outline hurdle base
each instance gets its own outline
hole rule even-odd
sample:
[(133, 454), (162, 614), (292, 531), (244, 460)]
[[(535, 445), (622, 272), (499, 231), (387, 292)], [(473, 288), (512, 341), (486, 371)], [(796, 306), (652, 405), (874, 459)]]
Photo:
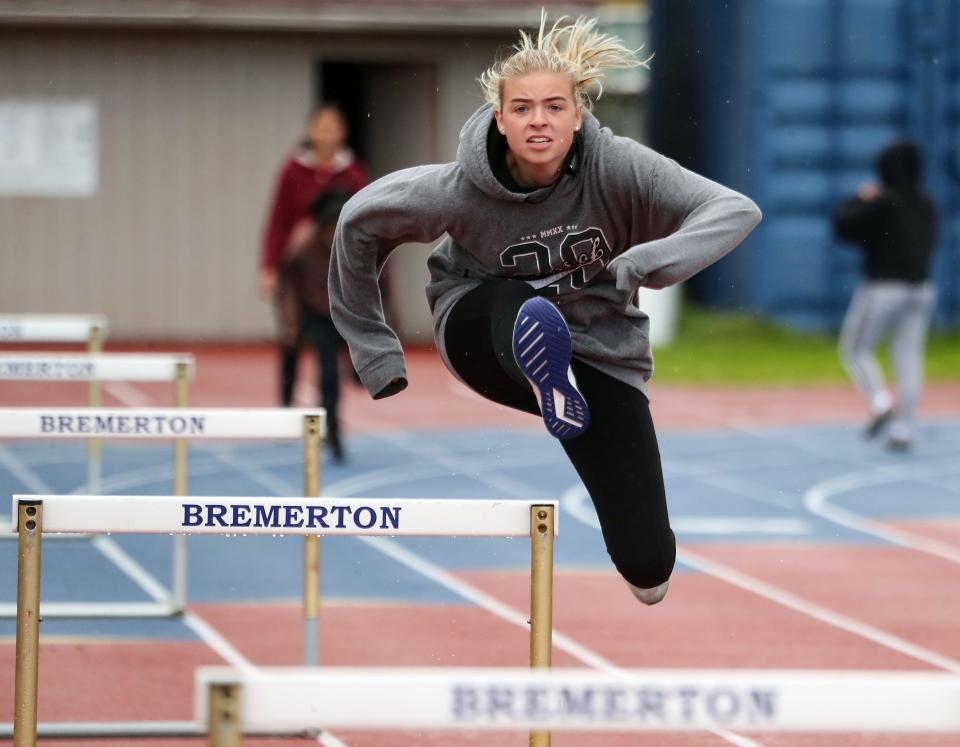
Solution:
[[(154, 738), (191, 738), (206, 737), (208, 733), (207, 727), (192, 721), (133, 721), (129, 722), (55, 722), (39, 723), (37, 730), (38, 738), (57, 739), (106, 739), (131, 737)], [(270, 731), (256, 730), (245, 733), (253, 737), (300, 737), (316, 739), (323, 735), (323, 730), (312, 729), (303, 731)], [(0, 739), (11, 739), (13, 734), (13, 723), (0, 723)]]
[[(141, 603), (107, 602), (98, 603), (90, 602), (49, 602), (45, 603), (41, 601), (40, 611), (42, 620), (48, 618), (172, 618), (182, 616), (186, 611), (170, 602), (145, 602)], [(2, 603), (0, 607), (0, 618), (15, 618), (17, 614), (16, 603)]]
[[(94, 539), (97, 535), (89, 533), (62, 533), (60, 534), (52, 534), (45, 538), (45, 541), (52, 541), (87, 540)], [(11, 536), (6, 534), (4, 529), (0, 527), (0, 541), (8, 539), (17, 540), (15, 533)]]
[[(37, 727), (38, 738), (76, 739), (138, 737), (170, 738), (185, 737), (202, 737), (206, 735), (206, 728), (192, 721), (137, 721), (133, 722), (61, 722), (39, 723)], [(0, 726), (0, 738), (11, 738), (13, 733), (13, 724), (3, 722)]]

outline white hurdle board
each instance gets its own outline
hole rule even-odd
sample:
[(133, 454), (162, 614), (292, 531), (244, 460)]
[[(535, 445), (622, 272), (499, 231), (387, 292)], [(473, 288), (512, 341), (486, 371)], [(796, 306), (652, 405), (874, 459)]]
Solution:
[(320, 416), (322, 437), (325, 420), (322, 409), (275, 408), (5, 408), (0, 407), (0, 438), (47, 439), (75, 438), (158, 439), (182, 438), (227, 440), (236, 439), (270, 440), (275, 439), (294, 440), (302, 437), (304, 416)]
[[(320, 408), (0, 408), (0, 438), (35, 439), (161, 439), (186, 441), (201, 440), (294, 440), (303, 438), (306, 418), (316, 418), (321, 438), (325, 429), (325, 412)], [(144, 589), (155, 598), (154, 602), (117, 603), (99, 602), (50, 603), (45, 606), (45, 614), (51, 617), (124, 617), (167, 616), (185, 607), (187, 596), (187, 550), (184, 536), (176, 536), (173, 541), (171, 579), (171, 589), (165, 598), (159, 598), (151, 585)], [(16, 616), (16, 607), (12, 604), (0, 604), (0, 618)], [(99, 534), (113, 530), (99, 528), (91, 521), (89, 530), (80, 530), (79, 534)], [(15, 519), (8, 525), (5, 519), (0, 521), (0, 531), (17, 532)], [(67, 504), (84, 500), (82, 495), (63, 496)], [(138, 511), (140, 503), (133, 502), (133, 510)], [(186, 357), (166, 355), (167, 359)], [(179, 464), (174, 469), (187, 469)]]
[(105, 315), (99, 314), (74, 315), (70, 314), (0, 314), (0, 342), (27, 343), (33, 342), (56, 343), (89, 342), (95, 329), (101, 342), (107, 337), (107, 320)]
[[(0, 353), (0, 381), (88, 382), (90, 389), (90, 407), (101, 407), (101, 383), (105, 381), (144, 382), (174, 382), (177, 405), (187, 405), (187, 389), (195, 367), (194, 356), (187, 354), (76, 354), (42, 353), (8, 354)], [(87, 491), (93, 493), (100, 493), (101, 463), (100, 441), (92, 436), (88, 444), (88, 472)]]
[(238, 497), (27, 495), (15, 495), (13, 499), (12, 530), (17, 531), (18, 504), (22, 501), (38, 501), (43, 503), (42, 533), (80, 532), (254, 535), (357, 535), (529, 537), (531, 506), (554, 506), (554, 535), (558, 534), (556, 501), (457, 499), (312, 498)]
[(235, 686), (241, 728), (244, 733), (296, 733), (316, 728), (417, 729), (626, 731), (631, 730), (681, 731), (720, 728), (737, 731), (870, 732), (960, 732), (960, 677), (949, 673), (809, 670), (633, 670), (620, 675), (580, 669), (541, 670), (515, 669), (373, 668), (263, 668), (240, 672), (223, 668), (199, 668), (196, 673), (195, 716), (198, 723), (207, 723), (211, 686)]
[[(178, 405), (186, 405), (187, 389), (195, 367), (194, 356), (187, 354), (148, 353), (116, 354), (70, 354), (41, 352), (43, 353), (0, 353), (0, 381), (88, 382), (90, 389), (90, 406), (98, 408), (101, 404), (100, 386), (104, 381), (129, 382), (173, 382)], [(92, 438), (88, 443), (88, 492), (100, 493), (101, 463), (101, 452), (99, 440)]]
[(194, 367), (194, 356), (185, 354), (143, 353), (103, 353), (94, 355), (58, 353), (2, 353), (0, 357), (0, 380), (17, 381), (76, 381), (80, 382), (101, 381), (149, 382), (176, 381), (178, 364), (185, 364), (192, 374)]

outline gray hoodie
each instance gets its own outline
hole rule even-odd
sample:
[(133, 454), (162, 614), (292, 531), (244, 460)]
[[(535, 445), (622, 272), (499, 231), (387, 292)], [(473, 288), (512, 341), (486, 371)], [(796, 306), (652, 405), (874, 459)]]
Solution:
[(427, 260), (431, 278), (426, 290), (433, 316), (436, 342), (449, 369), (442, 336), (445, 321), (456, 301), (488, 278), (524, 279), (556, 303), (570, 329), (575, 357), (643, 391), (653, 369), (648, 316), (635, 304), (639, 287), (663, 288), (685, 280), (733, 250), (760, 221), (760, 211), (750, 199), (690, 171), (630, 139), (616, 136), (585, 110), (578, 154), (555, 184), (526, 193), (511, 192), (493, 175), (488, 156), (488, 135), (494, 123), (492, 106), (484, 105), (466, 123), (461, 132), (456, 162), (403, 169), (372, 183), (352, 197), (341, 214), (334, 243), (329, 282), (332, 318), (347, 342), (362, 382), (374, 397), (395, 393), (407, 383), (400, 341), (385, 321), (376, 277), (393, 248), (404, 242), (428, 242), (448, 234)]

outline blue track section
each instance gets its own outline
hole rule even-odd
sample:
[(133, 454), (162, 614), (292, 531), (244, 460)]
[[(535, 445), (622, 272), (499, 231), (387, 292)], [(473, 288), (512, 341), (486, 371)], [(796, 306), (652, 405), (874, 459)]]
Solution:
[[(940, 421), (923, 426), (913, 454), (892, 454), (863, 440), (855, 427), (784, 428), (662, 435), (661, 444), (672, 520), (681, 543), (878, 543), (882, 540), (832, 521), (816, 509), (825, 503), (863, 517), (890, 520), (960, 518), (960, 422)], [(323, 492), (333, 496), (536, 499), (561, 501), (560, 534), (556, 549), (556, 567), (610, 569), (590, 503), (558, 443), (541, 431), (487, 430), (386, 434), (350, 439), (350, 461), (344, 465), (324, 465)], [(379, 543), (390, 543), (414, 554), (425, 566), (448, 570), (529, 568), (529, 543), (524, 539), (331, 537), (322, 539), (322, 587), (325, 598), (433, 604), (465, 604), (454, 592), (376, 549)], [(302, 541), (300, 537), (188, 537), (190, 602), (298, 601), (301, 593)], [(190, 455), (190, 493), (196, 495), (257, 496), (302, 495), (302, 454), (299, 444), (193, 446)], [(87, 539), (44, 538), (43, 601), (150, 601), (146, 593)], [(0, 487), (6, 515), (13, 493), (83, 493), (86, 476), (86, 450), (82, 445), (64, 443), (0, 442)], [(103, 467), (103, 492), (115, 494), (171, 494), (172, 456), (169, 447), (106, 444)], [(194, 635), (178, 620), (47, 620), (43, 624), (43, 634), (188, 640)], [(170, 583), (171, 538), (166, 535), (122, 536), (109, 538), (163, 585)], [(0, 602), (16, 601), (16, 541), (11, 537), (0, 541)], [(14, 620), (0, 620), (0, 636), (13, 637)], [(643, 486), (637, 486), (637, 500), (643, 500)]]

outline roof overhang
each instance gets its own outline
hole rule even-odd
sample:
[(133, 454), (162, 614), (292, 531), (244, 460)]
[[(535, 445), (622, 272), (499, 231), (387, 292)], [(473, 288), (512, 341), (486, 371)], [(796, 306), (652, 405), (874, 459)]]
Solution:
[(564, 2), (545, 0), (526, 2), (502, 0), (364, 0), (186, 0), (0, 0), (0, 23), (25, 25), (141, 27), (297, 31), (368, 32), (439, 32), (460, 30), (497, 32), (538, 25), (541, 6), (548, 9), (549, 17), (591, 15), (607, 22), (635, 22), (646, 17), (646, 0), (630, 2)]

